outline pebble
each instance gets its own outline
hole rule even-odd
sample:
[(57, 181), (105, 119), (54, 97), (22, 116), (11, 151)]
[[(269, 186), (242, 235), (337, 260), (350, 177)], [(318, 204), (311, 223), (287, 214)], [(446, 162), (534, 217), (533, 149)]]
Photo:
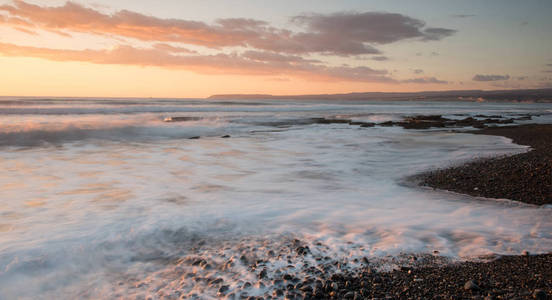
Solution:
[(544, 300), (548, 299), (548, 297), (545, 291), (540, 289), (536, 289), (533, 294), (533, 298), (537, 300)]
[(229, 289), (229, 286), (228, 285), (224, 285), (220, 287), (218, 291), (218, 292), (220, 295), (224, 295)]
[(467, 290), (475, 291), (480, 289), (478, 285), (472, 280), (470, 280), (466, 282), (464, 286), (464, 289)]

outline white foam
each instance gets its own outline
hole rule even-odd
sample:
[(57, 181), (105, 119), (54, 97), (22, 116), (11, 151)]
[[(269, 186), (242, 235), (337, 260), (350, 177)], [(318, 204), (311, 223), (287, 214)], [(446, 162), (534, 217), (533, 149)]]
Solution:
[[(541, 253), (552, 250), (552, 222), (549, 209), (507, 201), (479, 199), (452, 193), (400, 185), (404, 177), (425, 170), (485, 156), (526, 151), (526, 147), (514, 145), (506, 138), (435, 131), (413, 131), (400, 128), (360, 128), (343, 124), (294, 126), (279, 132), (255, 132), (255, 122), (232, 122), (240, 118), (260, 119), (259, 114), (241, 113), (218, 119), (211, 115), (198, 123), (165, 123), (162, 115), (150, 114), (143, 122), (148, 130), (162, 137), (155, 140), (122, 138), (118, 139), (79, 139), (61, 142), (55, 147), (20, 149), (2, 148), (0, 186), (0, 298), (46, 296), (89, 297), (167, 295), (176, 292), (187, 295), (195, 293), (216, 297), (219, 285), (196, 281), (207, 277), (222, 278), (232, 291), (263, 295), (268, 288), (259, 286), (258, 274), (261, 267), (267, 269), (266, 286), (283, 271), (303, 278), (309, 274), (305, 265), (324, 267), (324, 260), (317, 262), (316, 257), (329, 257), (340, 264), (334, 271), (362, 265), (362, 258), (367, 257), (372, 265), (385, 269), (405, 262), (401, 255), (410, 253), (431, 255), (435, 250), (452, 260), (466, 259), (491, 254)], [(65, 132), (66, 128), (94, 126), (108, 130), (121, 127), (115, 120), (121, 120), (124, 127), (139, 122), (139, 116), (111, 116), (67, 117), (65, 125), (52, 131)], [(232, 127), (232, 138), (205, 137), (198, 140), (178, 139), (169, 133), (200, 128), (219, 134)], [(311, 254), (299, 256), (297, 246), (308, 246)], [(193, 265), (194, 259), (204, 259), (212, 268)], [(298, 116), (296, 112), (270, 117), (276, 120)], [(254, 258), (266, 261), (257, 269), (250, 269)], [(44, 117), (48, 124), (64, 122)], [(242, 255), (248, 256), (249, 263), (239, 262)], [(245, 281), (253, 283), (254, 287), (244, 288)], [(41, 120), (29, 117), (34, 125)]]

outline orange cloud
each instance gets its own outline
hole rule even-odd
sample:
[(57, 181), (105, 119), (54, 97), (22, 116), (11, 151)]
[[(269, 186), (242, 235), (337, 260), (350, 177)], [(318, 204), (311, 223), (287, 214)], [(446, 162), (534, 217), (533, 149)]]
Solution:
[(376, 12), (357, 13), (353, 12), (324, 15), (318, 14), (297, 16), (290, 19), (305, 30), (299, 32), (273, 27), (264, 21), (244, 18), (220, 19), (213, 24), (207, 24), (203, 22), (178, 19), (165, 19), (149, 16), (126, 10), (119, 11), (113, 14), (107, 14), (70, 2), (58, 7), (46, 7), (30, 4), (20, 0), (14, 0), (13, 5), (0, 5), (0, 11), (9, 14), (9, 18), (5, 18), (4, 23), (13, 26), (24, 26), (32, 29), (36, 28), (57, 32), (65, 31), (125, 37), (151, 42), (176, 42), (213, 48), (232, 47), (239, 46), (290, 54), (300, 54), (319, 53), (342, 56), (370, 54), (381, 54), (379, 50), (373, 47), (374, 44), (386, 44), (408, 39), (415, 39), (421, 41), (440, 40), (455, 33), (452, 29), (426, 27), (425, 22), (401, 14)]
[(132, 38), (145, 41), (179, 42), (216, 48), (224, 46), (236, 46), (245, 45), (245, 41), (259, 35), (259, 31), (263, 30), (264, 22), (244, 19), (236, 19), (222, 20), (220, 25), (208, 25), (202, 22), (174, 19), (163, 19), (144, 15), (126, 10), (119, 11), (111, 15), (101, 13), (93, 9), (84, 7), (78, 4), (70, 2), (58, 7), (44, 7), (27, 3), (20, 0), (15, 0), (13, 5), (0, 5), (0, 10), (8, 13), (13, 17), (5, 19), (3, 23), (20, 26), (37, 27), (45, 30), (54, 31), (64, 30), (103, 35), (114, 35)]
[[(79, 50), (57, 49), (17, 45), (12, 43), (0, 43), (0, 53), (6, 56), (33, 57), (57, 61), (75, 61), (99, 64), (110, 64), (160, 67), (170, 69), (183, 69), (202, 74), (215, 74), (289, 76), (318, 80), (394, 83), (448, 83), (433, 77), (402, 80), (393, 79), (386, 70), (378, 70), (365, 66), (332, 66), (327, 62), (309, 58), (308, 54), (318, 54), (340, 56), (350, 56), (382, 53), (372, 45), (387, 44), (410, 39), (421, 41), (438, 40), (454, 34), (455, 30), (427, 27), (425, 22), (401, 14), (377, 12), (352, 12), (328, 14), (312, 14), (290, 18), (302, 31), (294, 31), (273, 27), (265, 21), (243, 18), (219, 19), (214, 24), (180, 19), (165, 19), (124, 10), (109, 14), (68, 1), (63, 6), (39, 6), (20, 0), (14, 0), (12, 4), (0, 5), (0, 24), (30, 34), (44, 30), (70, 38), (72, 33), (83, 33), (106, 36), (124, 43), (130, 39), (139, 40), (151, 44), (150, 49), (127, 45), (101, 50)], [(191, 45), (219, 49), (230, 47), (241, 47), (241, 53), (228, 53), (222, 50), (217, 54), (207, 55), (180, 45)], [(384, 61), (386, 56), (377, 56), (372, 59)]]
[(285, 75), (316, 80), (356, 81), (367, 82), (377, 82), (396, 83), (397, 81), (389, 77), (387, 70), (375, 70), (368, 67), (352, 67), (348, 66), (332, 67), (319, 64), (315, 61), (302, 59), (296, 56), (277, 55), (259, 52), (255, 53), (247, 52), (243, 55), (235, 54), (195, 55), (180, 55), (172, 53), (171, 49), (163, 49), (159, 47), (149, 49), (137, 48), (130, 46), (119, 46), (110, 50), (68, 50), (23, 46), (6, 43), (0, 43), (0, 54), (7, 56), (22, 57), (34, 57), (57, 61), (78, 61), (99, 64), (111, 64), (149, 66), (183, 69), (202, 74), (266, 75)]

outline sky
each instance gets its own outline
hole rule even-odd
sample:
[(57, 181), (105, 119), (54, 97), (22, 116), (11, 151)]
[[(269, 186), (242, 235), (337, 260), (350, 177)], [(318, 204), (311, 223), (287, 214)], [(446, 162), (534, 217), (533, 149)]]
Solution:
[(264, 1), (242, 0), (223, 1), (207, 0), (96, 0), (90, 1), (26, 0), (0, 1), (0, 96), (137, 97), (201, 98), (216, 94), (274, 94), (278, 95), (365, 92), (398, 92), (439, 90), (552, 88), (552, 0), (515, 0), (441, 0), (341, 0)]

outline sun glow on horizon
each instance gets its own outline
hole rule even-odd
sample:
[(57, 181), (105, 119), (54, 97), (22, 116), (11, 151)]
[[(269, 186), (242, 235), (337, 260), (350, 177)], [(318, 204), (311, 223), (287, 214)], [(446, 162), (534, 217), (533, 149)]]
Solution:
[[(39, 4), (17, 0), (0, 2), (0, 95), (26, 96), (163, 97), (203, 98), (215, 94), (274, 94), (278, 95), (365, 92), (406, 92), (434, 90), (552, 88), (552, 59), (547, 53), (552, 47), (551, 39), (535, 42), (551, 23), (537, 18), (534, 22), (545, 27), (539, 29), (526, 22), (518, 24), (519, 29), (509, 31), (515, 38), (526, 41), (525, 45), (502, 45), (507, 41), (500, 34), (500, 30), (484, 19), (485, 10), (478, 15), (458, 14), (461, 4), (442, 3), (438, 10), (450, 12), (447, 16), (400, 12), (400, 6), (390, 5), (385, 9), (370, 10), (356, 2), (343, 2), (343, 9), (328, 13), (317, 13), (318, 7), (313, 6), (311, 12), (298, 11), (293, 15), (281, 16), (289, 22), (284, 25), (246, 15), (239, 17), (222, 15), (217, 19), (166, 18), (148, 13), (138, 6), (120, 10), (101, 3), (87, 4), (64, 2)], [(494, 34), (485, 36), (474, 28), (485, 23)], [(484, 40), (495, 43), (490, 48), (480, 43)], [(176, 3), (167, 2), (168, 8)], [(525, 34), (528, 29), (535, 34)]]

